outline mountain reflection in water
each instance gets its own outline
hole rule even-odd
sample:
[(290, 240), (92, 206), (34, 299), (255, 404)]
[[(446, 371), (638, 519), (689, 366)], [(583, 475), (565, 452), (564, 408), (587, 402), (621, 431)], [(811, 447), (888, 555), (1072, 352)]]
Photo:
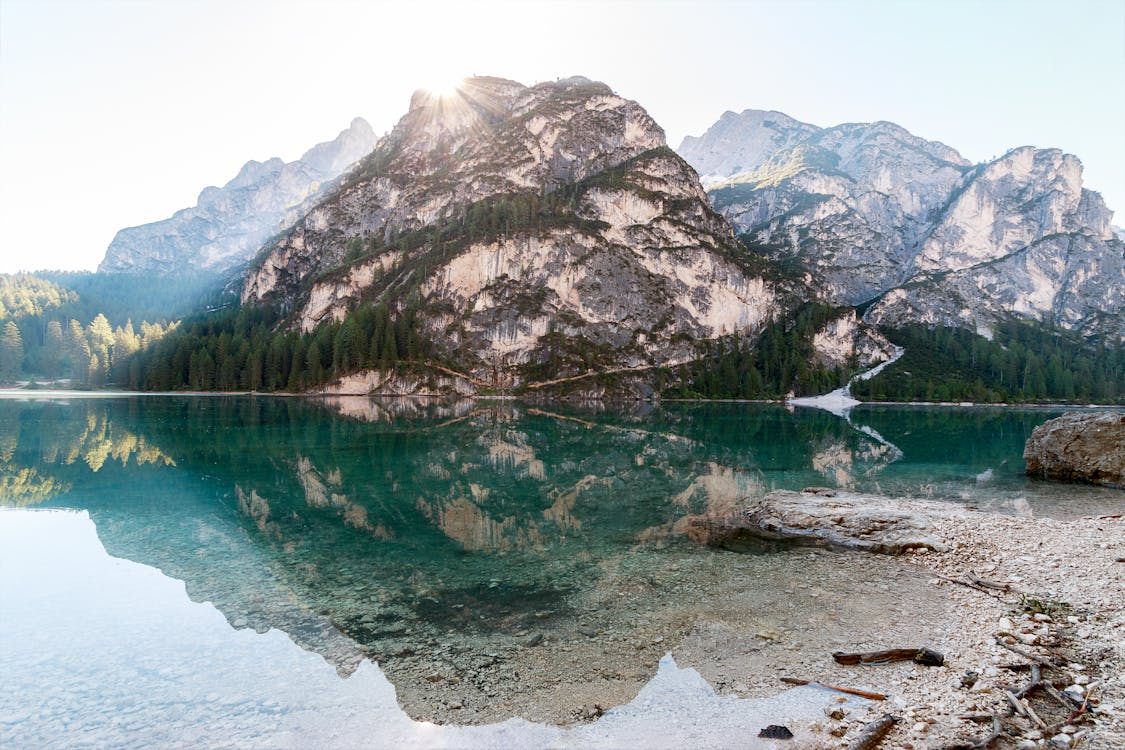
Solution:
[[(774, 489), (820, 485), (1011, 506), (1024, 511), (1056, 502), (1047, 489), (1022, 477), (1019, 456), (1029, 431), (1055, 413), (1029, 410), (862, 408), (855, 411), (882, 441), (831, 414), (766, 405), (692, 404), (614, 409), (464, 401), (171, 397), (64, 401), (0, 400), (0, 504), (86, 510), (109, 554), (158, 568), (184, 583), (191, 600), (212, 602), (234, 629), (282, 630), (301, 647), (320, 654), (346, 677), (368, 658), (380, 664), (412, 718), (479, 723), (517, 714), (544, 721), (564, 720), (585, 704), (626, 704), (655, 673), (660, 656), (694, 630), (705, 610), (717, 618), (716, 595), (739, 600), (746, 629), (774, 626), (777, 591), (810, 579), (832, 591), (831, 577), (839, 575), (840, 600), (821, 599), (785, 616), (846, 630), (862, 619), (840, 568), (785, 553), (757, 560), (699, 548), (682, 535), (686, 518), (725, 511)], [(1100, 490), (1091, 487), (1084, 500), (1098, 503)]]

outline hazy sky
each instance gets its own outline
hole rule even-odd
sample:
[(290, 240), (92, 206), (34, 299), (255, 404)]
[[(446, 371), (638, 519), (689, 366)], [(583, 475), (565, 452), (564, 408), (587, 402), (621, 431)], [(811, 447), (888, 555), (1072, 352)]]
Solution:
[(884, 119), (955, 147), (971, 160), (986, 160), (1020, 144), (1059, 147), (1083, 159), (1087, 187), (1101, 191), (1110, 207), (1125, 213), (1125, 0), (862, 2), (526, 2), (450, 3), (283, 0), (0, 0), (0, 270), (95, 267), (118, 228), (159, 220), (193, 204), (203, 186), (224, 184), (248, 159), (295, 158), (316, 142), (331, 139), (358, 114), (382, 134), (405, 112), (412, 90), (475, 74), (498, 75), (529, 83), (577, 74), (601, 80), (648, 108), (676, 147), (685, 134), (700, 134), (726, 110), (776, 109), (817, 125)]

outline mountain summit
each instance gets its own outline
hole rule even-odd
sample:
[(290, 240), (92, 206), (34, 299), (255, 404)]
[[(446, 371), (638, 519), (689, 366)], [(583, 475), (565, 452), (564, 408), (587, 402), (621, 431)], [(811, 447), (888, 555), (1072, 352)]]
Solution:
[(376, 137), (370, 125), (361, 118), (357, 118), (333, 140), (316, 145), (295, 161), (287, 163), (276, 157), (265, 162), (250, 161), (223, 187), (208, 187), (201, 191), (196, 206), (178, 211), (168, 219), (118, 231), (98, 268), (98, 272), (147, 272), (166, 273), (184, 270), (224, 270), (249, 260), (267, 238), (296, 221), (310, 200), (315, 198), (326, 186), (375, 147)]
[(247, 275), (242, 294), (243, 304), (268, 304), (284, 311), (293, 326), (305, 331), (373, 305), (385, 305), (393, 315), (407, 316), (437, 349), (436, 356), (483, 381), (529, 382), (537, 377), (563, 377), (598, 370), (633, 368), (684, 361), (695, 357), (698, 341), (737, 332), (753, 332), (777, 310), (779, 291), (754, 270), (753, 259), (711, 207), (694, 171), (665, 144), (664, 133), (638, 103), (619, 97), (606, 85), (578, 77), (529, 86), (498, 78), (467, 78), (453, 94), (414, 93), (407, 113), (378, 147), (290, 229), (268, 244)]
[(866, 320), (893, 325), (908, 321), (986, 330), (997, 321), (1015, 315), (1079, 331), (1125, 337), (1125, 247), (1110, 228), (1111, 213), (1097, 193), (1083, 188), (1079, 159), (1055, 149), (1017, 148), (986, 164), (973, 165), (947, 145), (922, 139), (892, 123), (847, 124), (822, 129), (774, 112), (749, 110), (738, 115), (727, 113), (700, 138), (685, 138), (679, 151), (705, 177), (713, 204), (756, 251), (776, 262), (794, 264), (810, 273), (822, 296), (836, 304), (867, 305)]

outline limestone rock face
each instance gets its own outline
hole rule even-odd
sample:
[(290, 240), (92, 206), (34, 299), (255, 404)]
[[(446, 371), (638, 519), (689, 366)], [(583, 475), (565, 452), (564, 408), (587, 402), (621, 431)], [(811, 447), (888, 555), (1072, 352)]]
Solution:
[(697, 541), (713, 546), (738, 548), (763, 543), (805, 544), (853, 549), (889, 554), (898, 554), (913, 548), (945, 550), (928, 515), (905, 503), (890, 498), (818, 488), (808, 488), (802, 492), (779, 490), (771, 492), (762, 499), (734, 512), (714, 517), (704, 516), (694, 518), (688, 535)]
[(184, 270), (224, 270), (250, 260), (267, 238), (294, 223), (311, 200), (315, 199), (331, 182), (374, 148), (376, 137), (369, 124), (357, 117), (335, 140), (316, 145), (297, 160), (287, 163), (276, 157), (265, 162), (250, 161), (223, 187), (207, 187), (200, 194), (196, 206), (182, 210), (162, 221), (120, 230), (110, 245), (98, 272), (151, 272), (166, 273)]
[(871, 325), (864, 324), (858, 317), (854, 310), (847, 310), (844, 314), (830, 321), (820, 330), (815, 333), (812, 342), (816, 358), (820, 364), (830, 367), (857, 367), (865, 369), (890, 359), (896, 354), (897, 347)]
[(892, 123), (850, 124), (822, 129), (772, 113), (748, 111), (736, 116), (729, 113), (699, 139), (685, 139), (680, 151), (704, 176), (714, 206), (766, 257), (809, 270), (825, 299), (847, 305), (870, 303), (864, 318), (879, 325), (911, 321), (981, 329), (1012, 314), (1088, 333), (1125, 337), (1125, 246), (1110, 225), (1112, 215), (1098, 194), (1083, 188), (1079, 159), (1055, 149), (1017, 148), (991, 162), (974, 166), (945, 144), (920, 139)]
[(1108, 412), (1071, 412), (1042, 424), (1033, 431), (1025, 446), (1026, 473), (1031, 476), (1125, 487), (1125, 412), (1112, 411)]
[(665, 144), (663, 132), (639, 104), (618, 96), (606, 85), (577, 77), (530, 87), (498, 78), (470, 78), (452, 95), (415, 94), (407, 113), (374, 152), (290, 229), (269, 245), (244, 282), (242, 303), (277, 303), (292, 314), (291, 325), (307, 332), (364, 304), (386, 303), (394, 313), (412, 304), (425, 331), (466, 374), (492, 382), (504, 374), (506, 384), (559, 375), (677, 363), (694, 357), (699, 340), (756, 329), (779, 308), (779, 290), (751, 268), (751, 259), (724, 219), (712, 210), (695, 172)]

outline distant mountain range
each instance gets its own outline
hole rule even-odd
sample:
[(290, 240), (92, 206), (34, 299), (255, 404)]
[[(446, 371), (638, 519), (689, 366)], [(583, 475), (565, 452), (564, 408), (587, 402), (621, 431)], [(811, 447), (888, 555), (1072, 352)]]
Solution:
[[(992, 372), (977, 372), (975, 355), (954, 384), (922, 390), (952, 397), (979, 380), (974, 392), (1027, 399), (1055, 393), (1054, 382), (1028, 380), (1048, 359), (1024, 361), (1025, 353), (1052, 346), (1051, 331), (1074, 332), (1051, 364), (1061, 372), (1093, 336), (1119, 347), (1125, 339), (1125, 247), (1099, 194), (1082, 188), (1080, 161), (1055, 149), (1018, 148), (986, 164), (971, 164), (953, 149), (885, 122), (819, 128), (774, 111), (728, 112), (702, 136), (685, 138), (677, 155), (646, 110), (602, 84), (578, 77), (529, 86), (501, 78), (475, 77), (445, 96), (419, 90), (395, 128), (378, 142), (363, 120), (292, 164), (251, 162), (226, 187), (204, 189), (199, 204), (163, 222), (120, 231), (99, 270), (170, 271), (192, 268), (230, 269), (244, 263), (239, 302), (249, 316), (193, 330), (176, 361), (201, 363), (179, 371), (162, 368), (158, 387), (327, 388), (336, 392), (411, 392), (545, 389), (613, 373), (618, 394), (648, 395), (677, 382), (681, 393), (760, 397), (822, 389), (894, 352), (895, 330), (912, 325), (964, 329), (996, 341)], [(1094, 347), (1087, 369), (1103, 395), (1114, 392), (1115, 365), (1102, 363)], [(389, 376), (402, 363), (435, 368), (439, 378)], [(928, 338), (915, 330), (910, 345), (918, 347), (964, 347), (949, 337)], [(236, 351), (218, 338), (224, 325), (252, 339)], [(1091, 393), (1058, 376), (1058, 393)], [(911, 367), (942, 373), (941, 356)], [(1005, 342), (1014, 335), (1026, 343), (1012, 353)], [(581, 394), (607, 394), (603, 386), (580, 387)], [(773, 353), (754, 351), (761, 338)], [(1026, 372), (1017, 385), (1008, 371)]]
[(108, 248), (98, 272), (128, 272), (165, 273), (183, 270), (225, 270), (251, 259), (266, 239), (295, 222), (339, 175), (372, 150), (377, 139), (370, 125), (363, 118), (357, 118), (332, 141), (313, 146), (300, 159), (286, 163), (276, 157), (265, 162), (250, 161), (223, 187), (206, 187), (200, 194), (196, 206), (179, 211), (163, 221), (120, 230)]
[(867, 306), (865, 320), (883, 325), (913, 321), (986, 331), (997, 321), (1013, 315), (1087, 333), (1125, 337), (1123, 243), (1099, 194), (1083, 188), (1079, 159), (1055, 149), (1016, 148), (992, 162), (972, 165), (946, 144), (920, 139), (893, 123), (847, 124), (823, 129), (775, 112), (748, 110), (738, 114), (728, 112), (700, 138), (686, 137), (678, 151), (702, 176), (712, 202), (753, 249), (769, 260), (807, 272), (814, 293), (836, 304)]

